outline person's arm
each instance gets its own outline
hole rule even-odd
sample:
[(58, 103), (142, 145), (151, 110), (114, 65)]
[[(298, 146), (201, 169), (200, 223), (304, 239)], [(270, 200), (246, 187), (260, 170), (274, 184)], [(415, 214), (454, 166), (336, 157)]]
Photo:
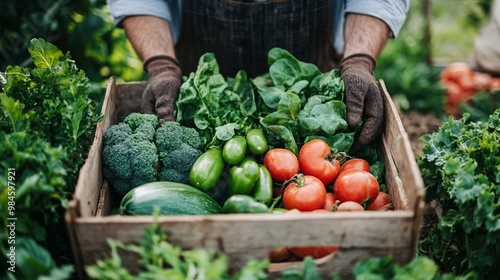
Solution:
[(357, 53), (363, 53), (371, 55), (372, 57), (376, 59), (384, 48), (386, 43), (389, 38), (390, 32), (389, 26), (385, 22), (378, 18), (366, 15), (349, 13), (346, 16), (344, 27), (344, 58)]
[(161, 121), (175, 121), (175, 105), (181, 83), (181, 76), (182, 74), (179, 63), (176, 58), (173, 38), (169, 22), (159, 17), (145, 15), (143, 16), (129, 16), (123, 19), (122, 24), (126, 34), (134, 49), (144, 62), (144, 70), (150, 75), (142, 97), (141, 113), (156, 114)]
[(346, 119), (349, 127), (357, 127), (364, 117), (364, 122), (360, 133), (357, 137), (354, 144), (358, 148), (368, 144), (376, 139), (382, 131), (383, 125), (384, 111), (383, 102), (380, 91), (373, 75), (376, 64), (376, 60), (383, 49), (390, 35), (390, 30), (387, 24), (383, 21), (375, 17), (359, 14), (350, 13), (346, 15), (344, 30), (344, 47), (343, 58), (340, 65), (341, 75), (345, 85), (346, 107)]
[(154, 56), (163, 55), (170, 56), (175, 58), (175, 51), (173, 37), (171, 30), (170, 23), (166, 20), (158, 17), (145, 15), (143, 16), (137, 15), (139, 16), (129, 16), (123, 19), (122, 25), (129, 40), (134, 49), (142, 60), (145, 61)]

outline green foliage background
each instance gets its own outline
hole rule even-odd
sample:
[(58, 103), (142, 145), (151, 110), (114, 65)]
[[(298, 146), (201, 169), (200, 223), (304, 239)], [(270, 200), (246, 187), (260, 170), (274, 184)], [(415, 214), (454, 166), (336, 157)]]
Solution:
[[(91, 82), (93, 90), (92, 98), (101, 104), (107, 79), (113, 74), (120, 81), (131, 81), (143, 79), (142, 63), (133, 50), (122, 29), (115, 28), (105, 0), (6, 0), (0, 2), (0, 56), (0, 71), (4, 71), (8, 65), (13, 65), (26, 67), (32, 64), (28, 51), (29, 41), (33, 38), (42, 38), (52, 43), (65, 53), (69, 52), (77, 67), (85, 72)], [(95, 109), (100, 111), (100, 105)]]

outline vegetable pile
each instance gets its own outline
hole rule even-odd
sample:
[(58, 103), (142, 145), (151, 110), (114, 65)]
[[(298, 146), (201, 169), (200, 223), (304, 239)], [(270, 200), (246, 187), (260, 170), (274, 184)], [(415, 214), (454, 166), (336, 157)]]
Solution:
[(500, 135), (500, 109), (497, 109), (486, 121), (474, 122), (468, 121), (468, 114), (457, 120), (450, 117), (435, 134), (426, 135), (422, 138), (425, 143), (424, 150), (425, 155), (417, 159), (425, 182), (427, 186), (427, 201), (436, 200), (442, 208), (442, 214), (436, 227), (432, 227), (426, 238), (420, 241), (420, 249), (424, 255), (430, 256), (444, 269), (460, 274), (470, 271), (477, 271), (481, 279), (493, 279), (499, 275), (500, 251)]
[(495, 109), (500, 107), (500, 78), (492, 76), (486, 73), (475, 71), (465, 62), (453, 62), (446, 66), (440, 74), (441, 82), (446, 87), (446, 103), (445, 110), (448, 115), (459, 117), (464, 113), (469, 113), (471, 120), (482, 120), (486, 119), (492, 114)]
[[(219, 72), (218, 64), (213, 54), (207, 53), (200, 58), (197, 71), (184, 78), (176, 105), (177, 122), (159, 123), (154, 115), (132, 113), (121, 122), (112, 126), (105, 132), (102, 153), (104, 175), (121, 197), (119, 213), (123, 215), (151, 215), (156, 207), (161, 215), (197, 215), (241, 213), (275, 213), (351, 211), (384, 211), (392, 209), (392, 203), (383, 183), (384, 165), (378, 158), (378, 142), (358, 150), (351, 147), (359, 127), (349, 128), (345, 119), (344, 86), (337, 68), (322, 74), (314, 64), (301, 62), (283, 49), (275, 48), (268, 53), (269, 72), (250, 80), (242, 69), (234, 78), (225, 78)], [(311, 247), (309, 251), (292, 248), (291, 252), (303, 259), (308, 256), (318, 257), (318, 248)]]
[[(2, 263), (7, 265), (6, 255), (15, 251), (15, 270), (19, 279), (36, 279), (40, 276), (58, 275), (62, 278), (71, 275), (72, 266), (64, 264), (71, 263), (71, 253), (63, 217), (67, 203), (74, 191), (79, 169), (85, 159), (89, 149), (97, 122), (101, 117), (95, 113), (95, 105), (89, 97), (92, 91), (90, 83), (84, 72), (78, 69), (69, 54), (65, 55), (53, 45), (41, 39), (32, 39), (28, 50), (34, 64), (34, 68), (15, 66), (8, 66), (5, 72), (0, 74), (1, 87), (0, 98), (0, 165), (2, 172), (0, 176), (0, 212), (4, 226), (0, 234), (2, 257)], [(14, 223), (6, 218), (15, 218), (15, 236), (6, 225)]]

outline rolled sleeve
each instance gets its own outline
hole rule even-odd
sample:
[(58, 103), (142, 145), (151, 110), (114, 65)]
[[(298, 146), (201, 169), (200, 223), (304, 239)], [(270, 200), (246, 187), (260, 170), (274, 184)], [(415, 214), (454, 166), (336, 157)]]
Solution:
[(380, 19), (386, 23), (389, 27), (391, 31), (391, 36), (396, 37), (403, 25), (406, 19), (407, 13), (409, 9), (409, 0), (391, 1), (374, 1), (356, 0), (346, 1), (345, 13), (353, 13), (369, 15)]
[(170, 22), (175, 43), (177, 41), (180, 33), (181, 15), (181, 9), (182, 1), (147, 0), (108, 0), (107, 2), (109, 7), (110, 13), (113, 17), (115, 26), (120, 27), (123, 19), (128, 16), (145, 15), (155, 16), (166, 20)]

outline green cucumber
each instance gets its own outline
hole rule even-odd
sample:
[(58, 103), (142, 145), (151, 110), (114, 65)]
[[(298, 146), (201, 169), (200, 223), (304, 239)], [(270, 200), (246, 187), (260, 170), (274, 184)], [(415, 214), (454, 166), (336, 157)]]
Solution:
[(122, 198), (119, 209), (120, 215), (153, 215), (157, 207), (160, 215), (200, 215), (219, 214), (222, 210), (220, 205), (213, 199), (209, 195), (198, 189), (189, 185), (180, 183), (163, 181), (158, 181), (144, 184), (131, 190)]

